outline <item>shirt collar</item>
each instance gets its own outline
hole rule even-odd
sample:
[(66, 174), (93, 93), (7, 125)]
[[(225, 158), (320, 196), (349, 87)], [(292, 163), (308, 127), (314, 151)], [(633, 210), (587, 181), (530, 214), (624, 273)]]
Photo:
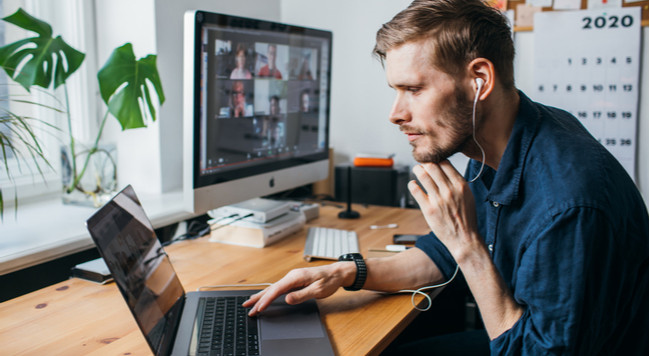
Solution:
[(538, 131), (540, 119), (540, 113), (533, 103), (523, 92), (519, 91), (518, 93), (520, 100), (519, 108), (511, 134), (497, 171), (486, 198), (488, 200), (502, 204), (509, 205), (518, 198), (521, 180), (525, 166), (526, 159), (533, 139)]

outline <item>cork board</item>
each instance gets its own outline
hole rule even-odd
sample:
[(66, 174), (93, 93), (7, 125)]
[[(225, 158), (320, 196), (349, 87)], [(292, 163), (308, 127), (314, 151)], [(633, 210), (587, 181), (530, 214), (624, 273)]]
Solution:
[[(622, 7), (628, 7), (637, 6), (642, 8), (641, 15), (641, 22), (642, 26), (648, 26), (649, 18), (649, 1), (637, 1), (639, 2), (627, 3), (623, 3)], [(508, 0), (507, 3), (507, 8), (516, 12), (517, 5), (527, 4), (525, 0)], [(517, 26), (515, 23), (514, 31), (532, 31), (534, 27), (522, 26)], [(587, 9), (588, 0), (581, 0), (581, 9)], [(541, 11), (557, 11), (550, 7), (544, 7)]]

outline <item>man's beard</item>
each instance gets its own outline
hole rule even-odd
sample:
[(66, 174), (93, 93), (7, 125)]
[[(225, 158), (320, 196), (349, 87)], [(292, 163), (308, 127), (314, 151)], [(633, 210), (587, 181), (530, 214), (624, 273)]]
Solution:
[[(471, 148), (473, 132), (472, 117), (473, 102), (467, 99), (463, 91), (459, 87), (455, 87), (454, 96), (448, 108), (440, 115), (444, 120), (443, 124), (450, 130), (451, 141), (446, 147), (434, 146), (419, 152), (417, 151), (416, 142), (410, 143), (413, 147), (413, 156), (415, 160), (421, 163), (438, 163), (448, 158), (455, 153), (464, 151)], [(432, 132), (428, 131), (422, 131), (421, 133), (433, 140)]]

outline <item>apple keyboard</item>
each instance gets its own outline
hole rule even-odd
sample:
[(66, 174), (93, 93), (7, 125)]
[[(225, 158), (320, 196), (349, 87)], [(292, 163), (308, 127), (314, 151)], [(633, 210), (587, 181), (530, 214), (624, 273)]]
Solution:
[(308, 231), (304, 251), (304, 259), (309, 262), (314, 258), (322, 259), (337, 260), (340, 255), (348, 253), (359, 253), (359, 247), (357, 234), (353, 231), (321, 227), (310, 227)]

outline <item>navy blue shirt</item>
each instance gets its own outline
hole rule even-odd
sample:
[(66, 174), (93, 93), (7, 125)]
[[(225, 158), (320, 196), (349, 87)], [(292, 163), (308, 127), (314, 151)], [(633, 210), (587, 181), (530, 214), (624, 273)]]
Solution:
[[(516, 300), (526, 310), (511, 329), (490, 342), (491, 354), (524, 355), (568, 354), (582, 355), (648, 354), (648, 212), (637, 188), (624, 169), (612, 155), (589, 134), (575, 117), (564, 111), (535, 103), (520, 92), (520, 106), (510, 139), (497, 171), (486, 167), (481, 177), (470, 185), (475, 198), (479, 233), (483, 237), (495, 264)], [(426, 238), (420, 238), (416, 246), (428, 254), (448, 279), (453, 274), (456, 264), (444, 245), (432, 233)], [(474, 177), (480, 169), (480, 162), (470, 160), (465, 177)]]

